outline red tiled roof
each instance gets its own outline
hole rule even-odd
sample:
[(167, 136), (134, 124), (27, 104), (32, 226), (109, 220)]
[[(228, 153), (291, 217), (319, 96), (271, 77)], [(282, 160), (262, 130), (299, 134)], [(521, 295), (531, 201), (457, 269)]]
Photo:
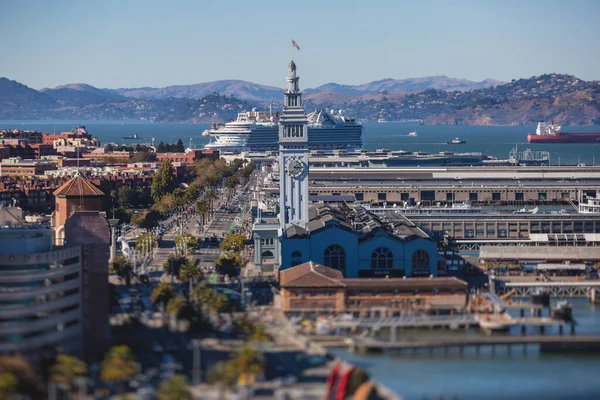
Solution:
[(281, 287), (293, 288), (308, 287), (344, 287), (352, 289), (397, 289), (407, 288), (423, 290), (442, 289), (466, 289), (467, 285), (465, 281), (452, 277), (418, 278), (344, 278), (341, 271), (331, 268), (310, 261), (300, 265), (280, 271), (280, 281)]
[(75, 176), (60, 187), (54, 192), (54, 196), (69, 197), (92, 196), (104, 196), (104, 194), (101, 190), (84, 178), (80, 176)]

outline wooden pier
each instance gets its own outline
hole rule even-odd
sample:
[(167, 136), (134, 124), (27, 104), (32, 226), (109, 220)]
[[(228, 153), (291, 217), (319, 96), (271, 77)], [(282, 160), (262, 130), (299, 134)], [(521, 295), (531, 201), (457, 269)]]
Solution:
[(371, 338), (352, 338), (351, 350), (366, 353), (390, 353), (415, 352), (419, 350), (428, 350), (432, 352), (436, 349), (443, 349), (445, 354), (451, 349), (457, 349), (462, 354), (466, 348), (474, 348), (478, 353), (482, 347), (490, 347), (494, 353), (497, 346), (507, 346), (509, 353), (513, 347), (519, 346), (526, 352), (528, 346), (539, 345), (541, 352), (574, 352), (579, 351), (600, 353), (600, 335), (588, 336), (574, 336), (540, 335), (518, 336), (503, 335), (501, 336), (478, 336), (450, 337), (427, 338), (414, 340), (390, 341), (384, 341)]

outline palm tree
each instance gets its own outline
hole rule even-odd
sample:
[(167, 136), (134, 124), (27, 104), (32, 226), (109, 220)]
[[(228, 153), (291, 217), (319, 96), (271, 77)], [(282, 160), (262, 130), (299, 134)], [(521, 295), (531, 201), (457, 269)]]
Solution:
[(191, 400), (192, 397), (189, 386), (189, 382), (186, 376), (180, 375), (174, 375), (168, 379), (161, 382), (159, 386), (158, 393), (158, 400)]
[(202, 225), (203, 227), (206, 223), (206, 216), (210, 211), (210, 205), (207, 199), (202, 199), (196, 203), (196, 212), (200, 214), (202, 217)]
[(127, 381), (138, 373), (138, 367), (133, 353), (129, 347), (125, 346), (114, 346), (109, 349), (104, 358), (101, 364), (101, 380), (109, 382), (118, 382), (121, 389), (123, 383)]
[(268, 342), (272, 340), (272, 336), (268, 333), (267, 333), (264, 325), (262, 322), (258, 322), (254, 327), (254, 329), (248, 338), (248, 340), (252, 342), (263, 343)]
[(160, 309), (163, 314), (163, 324), (165, 321), (166, 316), (165, 313), (165, 309), (169, 301), (175, 296), (173, 288), (169, 283), (160, 282), (158, 286), (152, 290), (150, 299), (153, 304), (158, 304)]
[(214, 191), (216, 190), (210, 190), (205, 196), (205, 197), (209, 204), (209, 212), (212, 214), (214, 211), (214, 199), (215, 201), (218, 197), (216, 192)]
[(174, 320), (174, 324), (176, 325), (178, 316), (186, 304), (186, 300), (184, 297), (178, 296), (170, 299), (167, 305), (167, 312), (171, 315)]
[(86, 363), (80, 360), (76, 357), (64, 354), (59, 354), (56, 359), (56, 363), (51, 367), (50, 374), (50, 381), (59, 385), (67, 387), (67, 392), (71, 392), (76, 378), (82, 377), (86, 375), (88, 370)]
[(166, 306), (170, 299), (174, 297), (174, 293), (173, 288), (170, 283), (160, 282), (158, 286), (155, 288), (153, 290), (150, 298), (153, 304), (159, 304), (163, 306)]
[(189, 284), (189, 293), (191, 296), (192, 289), (192, 285), (193, 281), (197, 281), (202, 278), (202, 273), (198, 267), (197, 262), (188, 258), (185, 263), (180, 267), (179, 277), (182, 281), (187, 280)]
[(208, 371), (207, 378), (208, 382), (219, 386), (219, 398), (222, 399), (224, 398), (224, 390), (227, 389), (233, 389), (233, 388), (237, 382), (238, 376), (236, 365), (230, 361), (221, 361), (216, 364), (214, 368)]
[(236, 370), (239, 381), (246, 385), (254, 381), (258, 375), (261, 375), (264, 371), (264, 365), (260, 358), (259, 352), (246, 344), (235, 353), (230, 362), (236, 364)]
[(114, 258), (110, 263), (109, 267), (109, 271), (118, 275), (122, 277), (122, 276), (132, 272), (134, 267), (127, 257), (120, 255)]

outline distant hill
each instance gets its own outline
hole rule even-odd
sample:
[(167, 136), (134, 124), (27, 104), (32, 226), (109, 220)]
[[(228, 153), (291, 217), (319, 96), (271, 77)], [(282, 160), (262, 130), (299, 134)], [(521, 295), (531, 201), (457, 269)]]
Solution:
[(100, 89), (94, 87), (86, 84), (68, 84), (51, 88), (45, 88), (40, 91), (53, 99), (59, 104), (65, 106), (84, 106), (94, 104), (100, 104), (111, 101), (127, 101), (128, 99), (121, 95), (110, 90)]
[(486, 88), (503, 84), (503, 82), (491, 79), (487, 79), (481, 82), (476, 82), (464, 79), (452, 78), (444, 76), (430, 76), (432, 77), (415, 78), (399, 80), (393, 79), (385, 79), (360, 85), (342, 85), (335, 83), (329, 83), (313, 89), (308, 89), (306, 93), (323, 92), (339, 93), (353, 96), (384, 91), (408, 91), (434, 89), (452, 91), (462, 91)]
[(0, 119), (11, 119), (18, 115), (28, 115), (28, 118), (37, 118), (44, 114), (47, 110), (55, 107), (56, 103), (52, 98), (45, 94), (30, 88), (18, 82), (2, 77), (0, 80)]
[[(341, 110), (361, 121), (377, 121), (380, 117), (389, 121), (415, 120), (433, 124), (508, 125), (533, 124), (540, 120), (553, 120), (563, 125), (579, 125), (600, 124), (600, 81), (587, 82), (570, 75), (558, 74), (545, 74), (540, 76), (515, 80), (504, 84), (491, 80), (477, 82), (440, 76), (400, 80), (386, 79), (361, 85), (343, 85), (331, 83), (305, 92), (304, 99), (307, 111), (317, 108)], [(232, 80), (157, 88), (150, 87), (113, 89), (101, 89), (85, 84), (71, 84), (38, 91), (6, 78), (0, 78), (0, 119), (103, 119), (112, 120), (135, 119), (176, 122), (220, 122), (234, 118), (238, 112), (256, 107), (263, 109), (273, 100), (280, 104), (284, 89), (236, 80)]]
[(218, 81), (201, 83), (190, 85), (183, 85), (169, 86), (162, 88), (151, 88), (117, 89), (114, 91), (122, 96), (146, 99), (162, 99), (171, 97), (180, 98), (199, 99), (213, 93), (218, 93), (229, 96), (234, 96), (242, 100), (262, 103), (282, 99), (283, 89), (240, 80), (222, 80)]

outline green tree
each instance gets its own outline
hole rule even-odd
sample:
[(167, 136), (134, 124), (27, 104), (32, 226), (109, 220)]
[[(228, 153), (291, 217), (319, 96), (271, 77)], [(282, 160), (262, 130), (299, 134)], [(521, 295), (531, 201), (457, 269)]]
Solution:
[(248, 338), (249, 341), (260, 343), (268, 342), (272, 340), (273, 339), (271, 335), (266, 332), (266, 330), (265, 325), (261, 322), (259, 322), (254, 325), (252, 330)]
[(158, 240), (156, 235), (152, 233), (146, 233), (141, 235), (136, 239), (135, 246), (137, 248), (152, 247), (156, 246)]
[(123, 255), (119, 255), (112, 260), (109, 265), (109, 271), (120, 276), (123, 276), (133, 271), (133, 266), (129, 259)]
[(212, 213), (214, 212), (214, 202), (218, 197), (218, 196), (215, 190), (211, 190), (205, 195), (205, 199), (208, 201), (209, 205), (209, 212)]
[(228, 198), (231, 198), (232, 192), (236, 187), (239, 183), (239, 179), (235, 176), (230, 176), (225, 180), (224, 187), (228, 189)]
[(88, 371), (86, 363), (80, 360), (76, 357), (64, 354), (59, 354), (56, 359), (56, 363), (51, 367), (50, 374), (50, 380), (55, 383), (60, 385), (64, 385), (68, 388), (68, 392), (72, 392), (75, 381), (77, 378), (84, 377)]
[(135, 213), (132, 215), (131, 222), (134, 225), (142, 229), (152, 229), (157, 226), (162, 218), (162, 215), (158, 211), (151, 209), (150, 211), (140, 212)]
[(238, 372), (235, 364), (229, 361), (221, 361), (217, 362), (214, 368), (208, 371), (207, 376), (208, 382), (219, 387), (220, 390), (219, 395), (219, 399), (224, 399), (224, 390), (232, 390), (235, 386), (237, 382), (238, 378)]
[(187, 302), (185, 298), (180, 296), (178, 296), (170, 299), (167, 304), (166, 309), (167, 313), (170, 315), (174, 322), (174, 325), (177, 326), (177, 322), (180, 315), (186, 306)]
[(18, 380), (16, 376), (12, 373), (8, 372), (0, 372), (0, 399), (10, 399), (17, 392), (18, 386)]
[(161, 140), (156, 148), (156, 152), (159, 153), (165, 153), (166, 151), (165, 145)]
[(189, 251), (198, 249), (199, 248), (198, 239), (192, 235), (188, 233), (186, 233), (176, 237), (175, 242), (177, 246), (181, 248), (185, 248)]
[(170, 299), (167, 304), (167, 311), (168, 313), (177, 317), (185, 306), (186, 304), (186, 300), (184, 297), (178, 296)]
[(118, 190), (117, 196), (119, 205), (123, 207), (127, 206), (126, 205), (131, 203), (133, 196), (133, 191), (130, 187), (126, 185), (122, 185)]
[(175, 375), (161, 382), (159, 386), (158, 393), (158, 400), (191, 400), (192, 398), (189, 382), (186, 376), (182, 375)]
[(179, 138), (174, 146), (173, 151), (174, 152), (181, 153), (185, 152), (185, 147), (181, 139), (182, 138)]
[(11, 373), (17, 380), (17, 384), (16, 389), (13, 389), (15, 393), (23, 395), (27, 398), (37, 399), (42, 397), (45, 391), (45, 386), (40, 377), (41, 376), (33, 365), (21, 355), (8, 356), (0, 355), (0, 374), (8, 374), (3, 378), (5, 382), (0, 382), (0, 386), (5, 385), (6, 390), (13, 388), (13, 379), (7, 375)]
[(220, 247), (221, 250), (227, 252), (241, 253), (244, 249), (246, 244), (247, 239), (243, 234), (237, 233), (231, 233), (226, 235), (221, 244)]
[(186, 204), (194, 203), (198, 198), (200, 194), (201, 190), (200, 186), (196, 183), (192, 183), (186, 190), (184, 196), (184, 200)]
[(122, 207), (117, 207), (119, 208), (114, 209), (114, 214), (115, 218), (119, 220), (119, 223), (129, 223), (131, 219), (132, 213)]
[(243, 345), (233, 356), (230, 361), (236, 365), (236, 370), (238, 378), (238, 381), (249, 382), (254, 381), (256, 377), (264, 372), (264, 366), (262, 361), (261, 361), (259, 352), (250, 346), (248, 345)]
[(192, 291), (192, 285), (195, 280), (196, 282), (202, 278), (202, 273), (196, 261), (191, 259), (187, 259), (187, 261), (180, 267), (179, 274), (179, 278), (183, 281), (188, 281), (189, 287), (189, 293), (193, 292)]
[(175, 187), (175, 182), (174, 169), (169, 159), (164, 159), (160, 168), (156, 172), (153, 178), (152, 184), (151, 188), (152, 198), (156, 201), (160, 200), (164, 195), (173, 191)]
[(209, 215), (210, 209), (210, 205), (208, 201), (209, 200), (203, 199), (196, 203), (196, 212), (202, 216), (202, 225), (206, 225), (206, 217), (208, 213)]
[(229, 253), (231, 254), (222, 255), (218, 258), (215, 264), (216, 271), (221, 274), (230, 276), (231, 277), (237, 276), (242, 265), (242, 260), (240, 256), (236, 253)]
[(172, 286), (168, 283), (160, 282), (158, 286), (154, 288), (151, 294), (150, 298), (153, 304), (158, 304), (164, 307), (168, 304), (169, 300), (174, 297), (174, 291)]
[(181, 267), (187, 262), (187, 258), (185, 256), (176, 254), (170, 254), (167, 260), (163, 264), (163, 269), (165, 273), (173, 276), (178, 277), (180, 272)]
[(109, 349), (104, 358), (101, 364), (101, 380), (108, 382), (114, 382), (118, 383), (122, 392), (122, 384), (127, 381), (138, 373), (138, 367), (133, 353), (129, 347), (125, 346), (114, 346)]
[(173, 190), (172, 195), (174, 203), (176, 207), (181, 207), (185, 205), (186, 203), (186, 193), (187, 191), (183, 189), (178, 187)]

